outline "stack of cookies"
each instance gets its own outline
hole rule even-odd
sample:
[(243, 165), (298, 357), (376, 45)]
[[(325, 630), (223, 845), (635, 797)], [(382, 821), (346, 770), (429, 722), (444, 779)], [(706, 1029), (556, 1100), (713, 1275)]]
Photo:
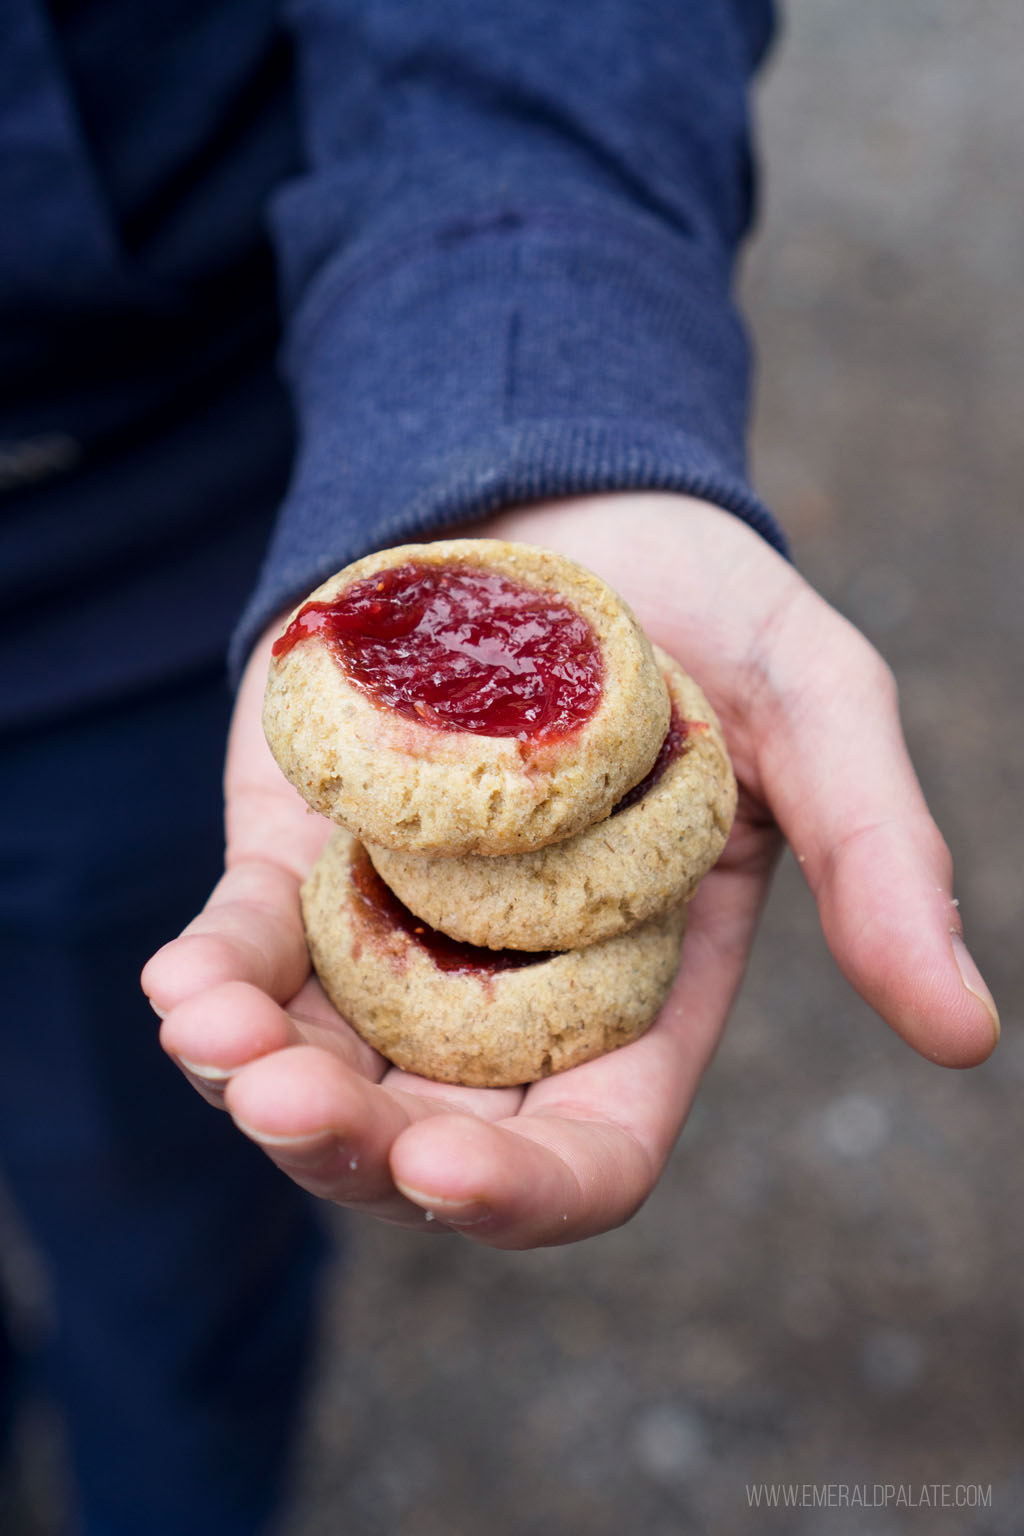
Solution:
[(477, 1086), (516, 1085), (561, 1071), (637, 1038), (657, 1016), (677, 969), (687, 901), (724, 846), (735, 807), (735, 784), (717, 721), (701, 691), (672, 659), (652, 647), (627, 606), (591, 572), (548, 551), (498, 541), (454, 540), (385, 551), (354, 564), (321, 586), (292, 616), (274, 649), (263, 717), (268, 740), (280, 767), (313, 808), (339, 824), (302, 892), (304, 922), (315, 968), (334, 1005), (365, 1038), (396, 1066), (434, 1079)]

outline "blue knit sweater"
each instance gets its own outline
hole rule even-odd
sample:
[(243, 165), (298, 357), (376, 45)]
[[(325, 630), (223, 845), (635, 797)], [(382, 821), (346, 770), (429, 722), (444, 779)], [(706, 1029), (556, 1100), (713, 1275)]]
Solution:
[[(289, 10), (258, 0), (9, 0), (0, 11), (0, 724), (16, 728), (167, 683), (218, 663), (234, 625), (236, 661), (271, 615), (350, 558), (519, 500), (598, 490), (655, 487), (699, 494), (735, 511), (778, 544), (781, 536), (744, 476), (749, 353), (729, 296), (735, 253), (752, 214), (747, 85), (770, 34), (770, 0), (299, 0)], [(280, 346), (288, 393), (274, 372)]]

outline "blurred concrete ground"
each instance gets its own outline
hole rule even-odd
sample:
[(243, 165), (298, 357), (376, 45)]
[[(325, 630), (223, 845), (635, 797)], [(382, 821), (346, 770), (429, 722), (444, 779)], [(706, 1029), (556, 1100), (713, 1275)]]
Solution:
[[(967, 936), (1003, 1010), (1004, 1041), (993, 1062), (970, 1074), (943, 1074), (902, 1047), (839, 978), (820, 939), (811, 902), (791, 863), (782, 868), (741, 1004), (665, 1181), (627, 1229), (571, 1249), (507, 1256), (354, 1223), (350, 1272), (333, 1283), (331, 1319), (285, 1536), (528, 1536), (676, 1536), (780, 1530), (800, 1536), (888, 1536), (905, 1531), (1005, 1536), (1024, 1530), (1024, 1132), (1016, 1112), (1024, 1080), (1024, 895), (1021, 799), (1024, 534), (1024, 9), (1018, 0), (790, 0), (787, 29), (761, 96), (766, 213), (744, 288), (762, 359), (755, 478), (790, 530), (801, 569), (882, 648), (899, 675), (907, 733), (930, 801), (954, 851)], [(991, 1483), (990, 1510), (811, 1509), (774, 1516), (748, 1508), (747, 1483)]]

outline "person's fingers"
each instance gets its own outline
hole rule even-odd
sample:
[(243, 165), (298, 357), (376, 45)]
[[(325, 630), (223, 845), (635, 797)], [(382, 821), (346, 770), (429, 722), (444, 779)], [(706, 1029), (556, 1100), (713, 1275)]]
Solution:
[(710, 875), (693, 901), (680, 974), (659, 1020), (639, 1042), (531, 1086), (518, 1116), (495, 1124), (454, 1116), (418, 1121), (398, 1135), (391, 1153), (391, 1169), (397, 1186), (409, 1200), (476, 1241), (501, 1248), (522, 1248), (573, 1241), (623, 1223), (647, 1197), (667, 1158), (715, 1046), (742, 973), (765, 887), (771, 852), (766, 841), (761, 868)]
[(222, 1108), (224, 1092), (232, 1076), (250, 1061), (297, 1043), (300, 1037), (296, 1026), (283, 1009), (255, 985), (235, 980), (186, 999), (163, 1019), (160, 1029), (160, 1045), (207, 1101)]
[(383, 1059), (338, 1016), (315, 979), (310, 979), (284, 1009), (250, 982), (230, 981), (185, 1000), (161, 1022), (160, 1043), (208, 1101), (222, 1106), (224, 1093), (230, 1079), (246, 1064), (297, 1044), (312, 1044), (336, 1054), (356, 1072), (371, 1080), (378, 1081), (387, 1066)]
[(952, 860), (926, 805), (903, 742), (892, 675), (869, 643), (802, 582), (762, 643), (759, 684), (751, 697), (758, 759), (764, 790), (816, 896), (827, 942), (842, 970), (863, 997), (920, 1053), (947, 1066), (970, 1066), (986, 1058), (998, 1039), (998, 1018), (991, 996), (962, 944), (960, 916), (952, 898)]
[(311, 813), (274, 763), (262, 733), (261, 706), (270, 639), (263, 640), (248, 666), (234, 714), (226, 775), (227, 869), (203, 909), (178, 938), (165, 945), (145, 966), (141, 984), (161, 1017), (189, 997), (231, 981), (249, 982), (282, 1003), (296, 992), (310, 969), (297, 894), (330, 833), (330, 824)]
[(310, 969), (299, 909), (297, 877), (277, 864), (254, 860), (238, 863), (222, 877), (204, 908), (179, 937), (161, 948), (148, 962), (142, 974), (142, 985), (155, 1010), (162, 1016), (189, 997), (230, 981), (250, 982), (281, 1002), (296, 993)]
[[(230, 1076), (222, 1096), (237, 1125), (298, 1183), (319, 1197), (367, 1211), (385, 1220), (413, 1226), (450, 1227), (494, 1246), (519, 1247), (570, 1240), (624, 1221), (648, 1194), (670, 1148), (715, 1044), (743, 968), (771, 857), (768, 841), (758, 866), (711, 878), (695, 901), (679, 980), (658, 1024), (637, 1044), (527, 1090), (475, 1090), (437, 1084), (388, 1068), (379, 1084), (360, 1075), (359, 1066), (337, 1052), (294, 1043), (282, 1010), (257, 1016), (268, 1053), (239, 1067)], [(252, 998), (223, 988), (223, 1047), (234, 1030), (246, 1030), (244, 1050), (253, 1047)], [(191, 1024), (185, 1004), (165, 1025), (170, 1043), (181, 1049)]]
[(281, 1170), (312, 1194), (395, 1223), (421, 1228), (442, 1224), (395, 1189), (388, 1162), (393, 1139), (417, 1119), (434, 1116), (455, 1119), (443, 1103), (418, 1094), (397, 1095), (363, 1079), (336, 1055), (312, 1046), (296, 1046), (249, 1064), (234, 1076), (226, 1089), (225, 1104), (239, 1129), (260, 1146)]

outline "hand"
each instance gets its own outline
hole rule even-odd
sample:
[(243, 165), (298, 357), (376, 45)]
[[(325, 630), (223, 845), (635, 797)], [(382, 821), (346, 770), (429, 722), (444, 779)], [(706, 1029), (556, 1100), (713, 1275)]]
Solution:
[(813, 890), (830, 950), (855, 988), (916, 1051), (946, 1066), (969, 1066), (988, 1056), (999, 1034), (994, 1004), (961, 941), (949, 855), (925, 805), (901, 739), (893, 680), (875, 650), (754, 533), (728, 513), (682, 496), (620, 494), (511, 511), (469, 531), (546, 545), (583, 561), (622, 592), (651, 636), (699, 679), (720, 715), (741, 787), (737, 820), (723, 857), (694, 898), (679, 977), (659, 1020), (640, 1042), (526, 1089), (471, 1090), (435, 1084), (391, 1068), (338, 1017), (309, 971), (297, 891), (329, 833), (281, 776), (262, 738), (260, 709), (271, 635), (255, 651), (238, 698), (227, 763), (227, 871), (200, 917), (150, 961), (142, 980), (163, 1024), (162, 1043), (209, 1101), (222, 1105), (289, 1175), (311, 1192), (399, 1224), (457, 1230), (481, 1243), (513, 1249), (574, 1240), (622, 1223), (644, 1202), (665, 1162), (714, 1049), (742, 974), (783, 830)]

